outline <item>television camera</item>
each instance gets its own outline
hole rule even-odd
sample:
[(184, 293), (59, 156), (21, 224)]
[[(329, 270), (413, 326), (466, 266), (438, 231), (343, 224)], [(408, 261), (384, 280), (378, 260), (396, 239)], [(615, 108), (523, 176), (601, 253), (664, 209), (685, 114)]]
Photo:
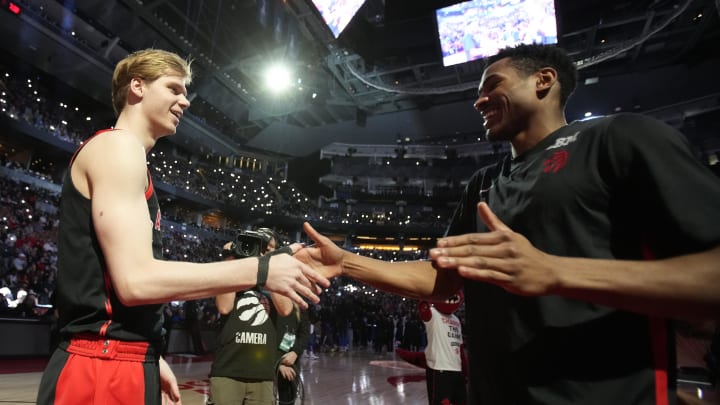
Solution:
[(231, 245), (230, 250), (227, 254), (236, 258), (257, 257), (266, 252), (269, 241), (276, 237), (272, 232), (263, 228), (257, 231), (243, 230), (238, 232), (235, 239)]

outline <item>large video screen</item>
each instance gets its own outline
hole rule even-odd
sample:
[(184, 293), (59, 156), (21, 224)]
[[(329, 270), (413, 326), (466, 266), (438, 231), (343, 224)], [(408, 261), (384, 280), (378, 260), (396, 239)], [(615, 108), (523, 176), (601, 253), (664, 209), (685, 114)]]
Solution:
[(349, 23), (358, 10), (363, 4), (365, 0), (311, 0), (320, 13), (323, 19), (332, 32), (336, 39)]
[(483, 58), (495, 54), (500, 49), (522, 43), (528, 44), (535, 43), (551, 44), (557, 42), (557, 27), (554, 0), (472, 0), (436, 10), (437, 25), (444, 66), (449, 66)]

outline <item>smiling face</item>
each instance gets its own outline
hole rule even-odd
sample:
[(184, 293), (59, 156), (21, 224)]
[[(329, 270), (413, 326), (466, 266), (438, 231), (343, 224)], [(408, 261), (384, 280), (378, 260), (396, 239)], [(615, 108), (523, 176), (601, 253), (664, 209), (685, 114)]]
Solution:
[(142, 107), (145, 115), (148, 119), (151, 132), (158, 135), (163, 135), (174, 134), (185, 109), (189, 107), (190, 103), (187, 98), (187, 91), (185, 85), (185, 78), (178, 74), (170, 72), (171, 74), (164, 75), (152, 81), (148, 81), (138, 78), (133, 79), (133, 86), (139, 86), (142, 93)]
[(118, 63), (113, 73), (112, 86), (112, 97), (113, 107), (117, 115), (121, 113), (128, 102), (129, 89), (132, 85), (133, 80), (141, 79), (149, 83), (154, 82), (163, 76), (175, 75), (182, 79), (182, 87), (189, 85), (192, 80), (192, 71), (189, 62), (174, 53), (158, 49), (146, 49), (132, 53)]
[(512, 65), (508, 57), (497, 61), (490, 65), (485, 71), (478, 89), (478, 98), (473, 105), (483, 116), (487, 139), (491, 141), (509, 141), (517, 134), (527, 129), (529, 118), (537, 107), (536, 80), (535, 75), (525, 75)]

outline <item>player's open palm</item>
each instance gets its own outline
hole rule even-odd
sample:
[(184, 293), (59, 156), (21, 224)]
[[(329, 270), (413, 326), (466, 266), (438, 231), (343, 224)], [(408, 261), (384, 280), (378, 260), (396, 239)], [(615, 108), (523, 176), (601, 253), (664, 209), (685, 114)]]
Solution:
[(524, 295), (543, 295), (551, 293), (557, 284), (555, 257), (538, 250), (522, 235), (513, 231), (509, 227), (499, 220), (485, 203), (481, 203), (477, 205), (479, 215), (491, 232), (469, 234), (447, 237), (438, 241), (438, 247), (431, 250), (430, 256), (441, 268), (456, 269), (461, 276), (465, 278), (496, 284), (514, 293)]

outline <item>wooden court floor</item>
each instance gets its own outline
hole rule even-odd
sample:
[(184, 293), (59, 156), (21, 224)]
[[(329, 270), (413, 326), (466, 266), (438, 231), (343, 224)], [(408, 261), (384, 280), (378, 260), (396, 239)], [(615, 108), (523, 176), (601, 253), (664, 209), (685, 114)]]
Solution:
[[(423, 405), (427, 404), (424, 370), (395, 357), (393, 353), (376, 354), (364, 351), (321, 353), (318, 359), (303, 358), (301, 362), (305, 393), (303, 405), (325, 405), (330, 404), (361, 405)], [(208, 388), (208, 374), (211, 362), (211, 356), (169, 355), (167, 359), (177, 377), (181, 391), (183, 405), (205, 405)], [(18, 405), (35, 403), (37, 389), (45, 361), (36, 359), (32, 361), (17, 359), (15, 365), (17, 372), (0, 374), (0, 405), (14, 404)], [(684, 339), (678, 342), (678, 364), (682, 366), (702, 366), (698, 360), (707, 342)], [(720, 404), (720, 399), (713, 388), (696, 384), (680, 383), (679, 389), (695, 396), (699, 387), (704, 393), (704, 401), (697, 404)], [(0, 369), (14, 369), (9, 360), (0, 359)]]
[[(395, 357), (390, 353), (379, 355), (364, 352), (320, 354), (318, 359), (302, 359), (302, 373), (305, 390), (305, 405), (354, 404), (390, 405), (394, 404), (421, 405), (427, 404), (424, 370)], [(204, 405), (208, 389), (208, 374), (210, 367), (210, 359), (206, 357), (171, 355), (168, 360), (179, 382), (183, 405)], [(0, 374), (0, 405), (13, 404), (35, 404), (36, 392), (41, 376), (41, 371), (9, 374)]]

